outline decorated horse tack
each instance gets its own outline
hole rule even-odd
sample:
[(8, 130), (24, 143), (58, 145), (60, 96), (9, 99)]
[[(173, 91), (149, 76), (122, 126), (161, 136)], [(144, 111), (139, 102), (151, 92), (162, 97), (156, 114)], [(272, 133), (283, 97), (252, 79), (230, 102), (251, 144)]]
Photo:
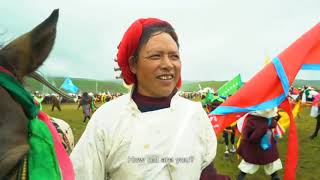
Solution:
[(56, 27), (58, 19), (59, 10), (54, 10), (48, 18), (31, 31), (19, 37), (1, 49), (0, 50), (0, 115), (0, 140), (1, 144), (0, 149), (0, 179), (61, 179), (70, 180), (74, 179), (74, 175), (72, 165), (67, 153), (61, 143), (61, 139), (56, 129), (45, 113), (41, 112), (31, 96), (24, 88), (21, 83), (24, 76), (30, 75), (43, 63), (49, 54), (53, 46), (56, 33)]
[(58, 133), (61, 137), (62, 143), (65, 150), (70, 154), (74, 147), (74, 138), (72, 130), (68, 123), (60, 119), (52, 117), (50, 117), (50, 120), (54, 126)]

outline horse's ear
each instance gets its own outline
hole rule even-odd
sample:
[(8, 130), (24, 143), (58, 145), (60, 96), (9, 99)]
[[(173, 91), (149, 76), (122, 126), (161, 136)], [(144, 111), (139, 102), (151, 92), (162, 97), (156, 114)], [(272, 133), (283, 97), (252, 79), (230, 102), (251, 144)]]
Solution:
[(59, 14), (59, 10), (57, 9), (52, 12), (52, 13), (48, 18), (29, 32), (19, 37), (3, 48), (6, 53), (5, 54), (7, 61), (12, 61), (7, 63), (13, 68), (13, 72), (17, 77), (18, 79), (22, 79), (24, 76), (29, 74), (37, 69), (45, 60), (48, 56), (53, 46), (55, 40), (56, 34), (56, 27), (58, 19)]
[(52, 13), (47, 19), (31, 31), (31, 46), (32, 48), (31, 53), (33, 60), (33, 65), (31, 70), (30, 68), (30, 72), (32, 72), (38, 68), (44, 61), (48, 56), (53, 46), (55, 40), (56, 34), (56, 27), (58, 19), (59, 12), (58, 9), (57, 9), (52, 12)]

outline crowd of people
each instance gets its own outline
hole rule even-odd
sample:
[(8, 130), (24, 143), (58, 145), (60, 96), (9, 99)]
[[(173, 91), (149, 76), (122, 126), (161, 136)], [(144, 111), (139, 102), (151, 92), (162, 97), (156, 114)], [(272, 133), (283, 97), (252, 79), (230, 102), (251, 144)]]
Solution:
[[(118, 47), (118, 51), (116, 60), (121, 70), (123, 79), (129, 87), (129, 94), (96, 94), (84, 92), (78, 97), (78, 109), (82, 107), (84, 117), (83, 122), (90, 120), (83, 134), (70, 155), (77, 179), (132, 179), (173, 179), (177, 180), (182, 179), (232, 179), (228, 176), (219, 174), (214, 166), (214, 160), (217, 148), (217, 138), (207, 115), (230, 97), (222, 97), (213, 90), (194, 92), (180, 92), (181, 82), (181, 64), (178, 37), (174, 29), (168, 22), (153, 18), (137, 19), (125, 33)], [(277, 147), (277, 140), (273, 134), (273, 130), (276, 126), (280, 117), (277, 108), (249, 112), (246, 116), (246, 120), (240, 130), (236, 123), (229, 126), (224, 130), (223, 135), (226, 149), (225, 156), (236, 152), (242, 159), (239, 165), (239, 173), (236, 178), (242, 180), (249, 174), (253, 174), (262, 166), (267, 174), (274, 180), (280, 179), (278, 173), (282, 168)], [(301, 98), (304, 103), (315, 100), (313, 105), (318, 106), (319, 93), (310, 87), (296, 88), (290, 87), (289, 97), (293, 99)], [(52, 112), (55, 107), (61, 112), (60, 104), (64, 99), (57, 96), (53, 96), (44, 103), (52, 102)], [(317, 136), (320, 125), (320, 117), (316, 111), (317, 124), (315, 133), (309, 137), (312, 139)], [(236, 131), (241, 131), (241, 140), (239, 146), (235, 145)], [(103, 104), (98, 108), (95, 103)], [(40, 99), (39, 93), (34, 96)]]
[[(279, 179), (278, 172), (282, 167), (282, 166), (276, 146), (276, 139), (272, 139), (270, 146), (267, 151), (262, 148), (260, 141), (266, 135), (268, 131), (274, 128), (279, 118), (277, 111), (261, 111), (251, 113), (247, 118), (246, 126), (242, 129), (240, 145), (236, 146), (236, 134), (239, 134), (239, 130), (236, 122), (227, 127), (223, 132), (222, 136), (225, 146), (224, 156), (227, 158), (231, 155), (237, 153), (243, 158), (239, 166), (240, 171), (237, 177), (238, 180), (244, 179), (246, 175), (255, 173), (261, 165), (264, 167), (265, 173), (269, 175), (274, 179)], [(112, 95), (104, 96), (100, 94), (96, 94), (84, 92), (84, 93), (78, 96), (77, 106), (78, 108), (82, 107), (83, 115), (84, 119), (83, 120), (84, 123), (91, 118), (92, 113), (98, 108), (96, 103), (103, 104), (107, 102), (113, 104), (115, 99), (119, 98), (124, 94), (116, 93)], [(181, 97), (194, 101), (200, 101), (202, 105), (203, 110), (208, 114), (225, 101), (229, 97), (222, 97), (217, 94), (214, 89), (206, 91), (190, 92), (175, 91), (174, 93)], [(320, 94), (313, 88), (304, 86), (301, 88), (290, 87), (289, 97), (293, 100), (301, 99), (306, 104), (311, 104), (318, 108), (318, 102), (320, 98)], [(141, 103), (142, 105), (137, 107), (140, 112), (144, 112), (154, 111), (160, 108), (160, 110), (170, 105), (163, 105), (163, 101), (169, 101), (161, 98), (161, 101), (139, 94), (133, 90), (132, 95), (133, 101), (137, 104)], [(61, 97), (55, 94), (49, 102), (52, 103), (52, 112), (55, 107), (61, 112), (60, 104), (68, 102), (63, 102)], [(320, 128), (320, 117), (318, 111), (314, 112), (310, 113), (317, 121), (315, 131), (310, 137), (310, 139), (314, 139), (317, 135)], [(45, 99), (37, 90), (34, 94), (35, 99), (40, 103)], [(226, 177), (218, 174), (216, 172), (216, 176), (221, 177)], [(215, 169), (212, 166), (210, 170)], [(268, 122), (271, 117), (272, 121)], [(206, 172), (204, 168), (203, 173)]]

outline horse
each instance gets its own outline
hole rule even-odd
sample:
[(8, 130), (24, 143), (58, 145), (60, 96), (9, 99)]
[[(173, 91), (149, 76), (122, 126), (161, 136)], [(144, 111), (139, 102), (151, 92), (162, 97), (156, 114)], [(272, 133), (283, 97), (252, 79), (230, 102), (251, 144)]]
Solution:
[[(0, 140), (1, 144), (0, 149), (0, 179), (27, 179), (29, 173), (29, 169), (24, 167), (26, 166), (25, 160), (32, 146), (29, 143), (30, 132), (28, 131), (28, 127), (30, 121), (29, 110), (21, 102), (27, 99), (29, 104), (32, 100), (30, 94), (24, 94), (21, 96), (15, 96), (21, 92), (19, 91), (26, 92), (21, 85), (25, 76), (30, 76), (36, 79), (38, 75), (35, 71), (41, 66), (48, 56), (53, 47), (56, 35), (56, 28), (59, 14), (59, 10), (55, 9), (48, 18), (26, 34), (22, 35), (0, 49), (0, 104)], [(61, 176), (63, 179), (73, 179), (65, 177), (60, 166)], [(9, 80), (3, 80), (2, 77), (8, 77)]]

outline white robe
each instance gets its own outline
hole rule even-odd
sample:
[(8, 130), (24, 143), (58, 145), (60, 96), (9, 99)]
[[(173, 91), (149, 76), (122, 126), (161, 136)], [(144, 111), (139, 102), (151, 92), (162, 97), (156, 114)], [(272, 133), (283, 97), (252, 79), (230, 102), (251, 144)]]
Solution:
[(101, 106), (94, 114), (89, 122), (87, 127), (71, 154), (71, 158), (77, 179), (82, 180), (101, 180), (105, 179), (118, 180), (138, 180), (147, 179), (164, 180), (168, 179), (179, 180), (195, 180), (200, 178), (201, 171), (212, 162), (216, 154), (217, 140), (208, 116), (202, 108), (200, 103), (190, 101), (181, 97), (176, 94), (172, 99), (170, 108), (141, 113), (129, 94), (120, 97)]

